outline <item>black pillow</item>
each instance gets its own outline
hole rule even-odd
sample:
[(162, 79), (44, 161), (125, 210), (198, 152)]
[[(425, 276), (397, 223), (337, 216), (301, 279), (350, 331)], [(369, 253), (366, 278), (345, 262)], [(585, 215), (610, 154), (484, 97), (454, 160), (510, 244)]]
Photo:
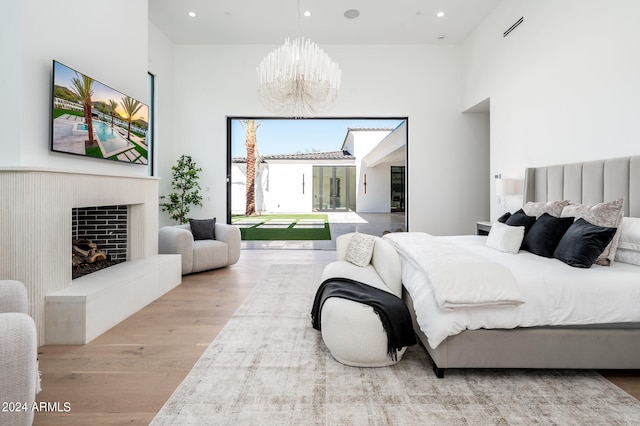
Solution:
[(537, 255), (552, 258), (556, 247), (567, 230), (574, 223), (574, 217), (558, 218), (544, 212), (535, 222), (531, 227), (529, 231), (524, 237), (521, 249), (528, 251)]
[(505, 213), (496, 220), (501, 223), (505, 223), (509, 218), (512, 214), (509, 212), (507, 212)]
[(524, 226), (525, 230), (525, 236), (536, 221), (536, 216), (529, 216), (521, 209), (510, 215), (504, 223), (510, 226)]
[(613, 238), (616, 232), (617, 228), (605, 227), (594, 225), (584, 219), (580, 218), (573, 223), (566, 232), (560, 241), (554, 253), (554, 257), (574, 267), (586, 268), (590, 268), (591, 266)]
[(215, 226), (216, 218), (211, 219), (206, 219), (202, 220), (194, 219), (189, 219), (191, 231), (195, 240), (215, 239)]

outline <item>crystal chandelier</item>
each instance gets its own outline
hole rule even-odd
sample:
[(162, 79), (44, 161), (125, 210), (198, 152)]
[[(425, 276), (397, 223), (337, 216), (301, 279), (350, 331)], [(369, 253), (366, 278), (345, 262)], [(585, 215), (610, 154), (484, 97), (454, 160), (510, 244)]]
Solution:
[(259, 81), (258, 96), (265, 107), (270, 111), (283, 116), (297, 118), (314, 116), (328, 111), (336, 99), (339, 92), (341, 72), (337, 64), (333, 62), (325, 52), (310, 40), (299, 37), (293, 40), (286, 38), (284, 45), (273, 51), (263, 59), (257, 70)]

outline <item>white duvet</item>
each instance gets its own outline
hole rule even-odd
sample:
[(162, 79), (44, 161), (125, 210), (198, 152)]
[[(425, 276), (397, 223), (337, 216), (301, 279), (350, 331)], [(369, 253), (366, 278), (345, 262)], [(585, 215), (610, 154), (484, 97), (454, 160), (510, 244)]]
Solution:
[(434, 297), (442, 309), (455, 309), (475, 307), (489, 307), (512, 306), (523, 304), (524, 300), (513, 274), (508, 268), (483, 256), (477, 254), (445, 239), (419, 232), (392, 233), (385, 237), (397, 250), (401, 251), (407, 261), (425, 273), (433, 288)]
[(418, 262), (400, 249), (403, 266), (403, 284), (412, 298), (419, 326), (428, 339), (431, 347), (435, 348), (445, 339), (466, 329), (527, 327), (550, 325), (578, 325), (629, 322), (640, 322), (640, 267), (619, 262), (607, 267), (595, 265), (588, 269), (573, 268), (556, 259), (544, 258), (522, 250), (517, 254), (504, 253), (485, 246), (486, 236), (436, 237), (458, 245), (472, 252), (503, 265), (513, 273), (525, 303), (510, 307), (478, 307), (447, 309), (442, 308), (437, 301), (434, 288)]

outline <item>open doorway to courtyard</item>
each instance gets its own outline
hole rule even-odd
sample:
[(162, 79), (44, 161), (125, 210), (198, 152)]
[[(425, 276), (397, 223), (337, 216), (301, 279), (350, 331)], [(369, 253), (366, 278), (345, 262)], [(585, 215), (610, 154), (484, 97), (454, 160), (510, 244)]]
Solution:
[(408, 118), (328, 118), (294, 119), (242, 117), (227, 117), (228, 151), (228, 181), (227, 192), (228, 220), (240, 227), (243, 241), (263, 241), (257, 246), (264, 247), (264, 241), (296, 241), (299, 248), (302, 241), (329, 241), (329, 247), (314, 242), (310, 248), (332, 248), (338, 235), (353, 231), (366, 232), (380, 235), (386, 231), (406, 230), (406, 158), (408, 138)]

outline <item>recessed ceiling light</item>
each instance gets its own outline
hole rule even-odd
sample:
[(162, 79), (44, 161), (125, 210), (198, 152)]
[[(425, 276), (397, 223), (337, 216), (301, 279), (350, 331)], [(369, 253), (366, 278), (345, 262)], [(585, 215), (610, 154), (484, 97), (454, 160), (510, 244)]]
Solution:
[(188, 16), (192, 17), (196, 17), (197, 16), (195, 12), (191, 11), (189, 13), (188, 11)]
[(445, 12), (444, 11), (440, 11), (435, 15), (439, 18), (441, 18), (445, 16)]
[(357, 10), (353, 9), (350, 9), (344, 12), (344, 17), (348, 19), (353, 19), (357, 18), (360, 14), (361, 13)]
[(311, 16), (311, 12), (310, 11), (306, 11), (302, 14), (306, 17), (307, 17)]

